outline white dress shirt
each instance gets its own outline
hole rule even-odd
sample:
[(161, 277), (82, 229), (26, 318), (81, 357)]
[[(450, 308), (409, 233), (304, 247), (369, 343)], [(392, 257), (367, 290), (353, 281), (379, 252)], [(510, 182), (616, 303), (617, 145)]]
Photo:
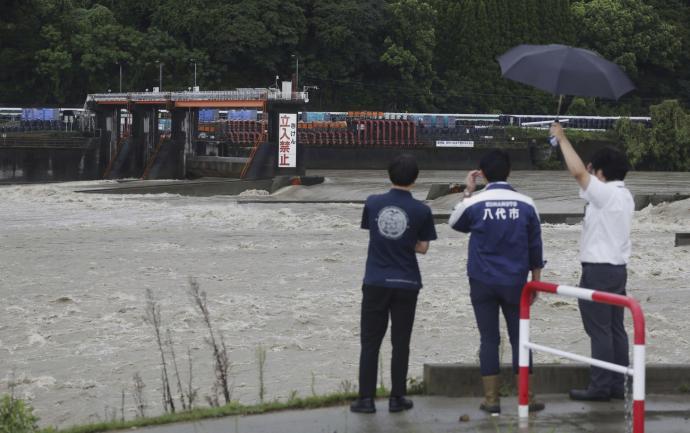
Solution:
[(580, 197), (587, 201), (580, 245), (580, 261), (584, 263), (602, 263), (616, 265), (622, 265), (627, 264), (631, 253), (631, 244), (630, 239), (631, 225), (634, 212), (634, 201), (630, 192), (625, 186), (624, 181), (611, 181), (604, 183), (591, 174), (589, 183), (586, 190), (580, 190)]

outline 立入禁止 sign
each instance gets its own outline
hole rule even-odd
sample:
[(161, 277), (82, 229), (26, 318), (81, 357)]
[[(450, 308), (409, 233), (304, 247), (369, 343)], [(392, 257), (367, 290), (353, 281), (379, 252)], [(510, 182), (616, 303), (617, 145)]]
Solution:
[(296, 167), (297, 149), (297, 117), (296, 113), (279, 114), (278, 147), (278, 168), (289, 168)]

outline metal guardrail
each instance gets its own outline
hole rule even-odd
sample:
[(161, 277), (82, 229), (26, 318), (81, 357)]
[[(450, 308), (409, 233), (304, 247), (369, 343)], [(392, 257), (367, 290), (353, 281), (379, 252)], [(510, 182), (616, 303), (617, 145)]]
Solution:
[[(529, 349), (538, 350), (581, 362), (626, 375), (625, 379), (627, 384), (627, 376), (632, 376), (633, 382), (632, 425), (630, 426), (633, 433), (644, 433), (645, 423), (645, 318), (639, 303), (631, 297), (578, 287), (559, 285), (543, 282), (534, 281), (526, 283), (522, 292), (520, 306), (519, 353), (518, 417), (522, 420), (527, 420), (529, 413)], [(530, 309), (532, 296), (537, 292), (542, 292), (577, 298), (588, 301), (628, 308), (632, 314), (634, 334), (633, 360), (632, 367), (620, 365), (567, 352), (557, 349), (533, 343), (530, 339)]]
[(308, 100), (308, 96), (307, 92), (293, 92), (287, 97), (280, 90), (260, 88), (243, 88), (229, 91), (206, 91), (156, 92), (103, 93), (89, 94), (87, 100), (96, 102), (103, 101), (120, 101), (124, 102), (131, 101), (160, 101), (164, 100), (173, 102), (178, 101), (212, 101), (235, 100)]
[(89, 147), (94, 139), (100, 137), (100, 131), (97, 131), (92, 135), (87, 136), (83, 135), (76, 135), (72, 133), (65, 133), (64, 137), (56, 134), (47, 135), (42, 133), (48, 131), (32, 131), (30, 132), (10, 133), (4, 132), (0, 133), (0, 148), (42, 148), (65, 149), (83, 149)]
[(42, 148), (65, 149), (83, 149), (88, 147), (91, 142), (91, 138), (67, 139), (20, 139), (10, 138), (4, 139), (0, 138), (0, 148)]

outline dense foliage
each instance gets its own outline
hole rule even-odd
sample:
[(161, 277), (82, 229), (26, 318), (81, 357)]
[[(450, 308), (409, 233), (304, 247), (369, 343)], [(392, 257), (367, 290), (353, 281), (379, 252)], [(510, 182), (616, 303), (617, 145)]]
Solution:
[(616, 105), (594, 100), (573, 100), (572, 111), (596, 113), (648, 114), (648, 106), (673, 97), (687, 107), (690, 96), (690, 5), (682, 0), (279, 0), (6, 0), (0, 14), (0, 105), (77, 105), (88, 92), (118, 91), (121, 65), (124, 91), (142, 91), (159, 85), (159, 66), (163, 70), (163, 89), (185, 89), (193, 85), (194, 62), (202, 89), (273, 86), (277, 74), (289, 79), (299, 62), (299, 84), (320, 87), (312, 96), (312, 109), (335, 110), (350, 109), (457, 112), (553, 112), (554, 97), (502, 78), (495, 57), (519, 43), (563, 43), (591, 48), (624, 67), (639, 88)]
[(8, 395), (5, 395), (0, 398), (0, 433), (38, 433), (38, 428), (37, 423), (38, 419), (33, 413), (33, 409), (21, 400)]
[(636, 168), (660, 170), (690, 171), (690, 114), (686, 113), (677, 101), (669, 100), (650, 107), (652, 122), (651, 129), (623, 118), (617, 122), (616, 130), (625, 149), (631, 164)]

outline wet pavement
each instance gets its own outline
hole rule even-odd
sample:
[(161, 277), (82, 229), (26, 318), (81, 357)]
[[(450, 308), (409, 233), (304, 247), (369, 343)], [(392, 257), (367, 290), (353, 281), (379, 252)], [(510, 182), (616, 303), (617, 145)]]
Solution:
[[(350, 413), (346, 406), (308, 410), (283, 411), (269, 414), (206, 420), (197, 422), (128, 430), (129, 433), (339, 433), (425, 433), (458, 432), (487, 433), (615, 433), (626, 432), (625, 403), (619, 400), (603, 403), (587, 403), (570, 401), (565, 395), (546, 395), (541, 397), (548, 404), (545, 410), (531, 417), (527, 426), (519, 426), (515, 398), (502, 398), (503, 416), (491, 417), (478, 410), (479, 398), (457, 398), (418, 396), (414, 398), (415, 408), (405, 413), (391, 414), (387, 412), (387, 400), (377, 400), (377, 414), (367, 415)], [(678, 433), (690, 431), (690, 395), (652, 395), (647, 398), (646, 431), (654, 433)], [(468, 416), (468, 421), (459, 421), (462, 415)]]

